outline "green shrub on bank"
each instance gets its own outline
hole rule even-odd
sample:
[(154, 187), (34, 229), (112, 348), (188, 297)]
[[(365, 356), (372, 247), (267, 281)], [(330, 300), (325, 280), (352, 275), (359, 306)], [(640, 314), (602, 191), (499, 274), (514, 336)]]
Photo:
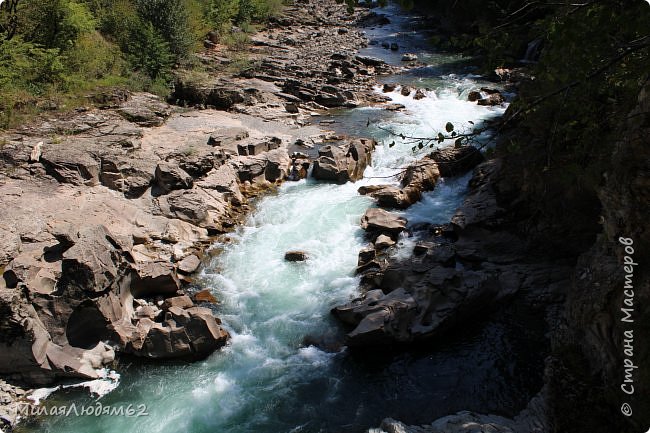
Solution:
[[(173, 70), (178, 66), (192, 68), (196, 65), (193, 54), (202, 47), (202, 42), (209, 30), (217, 30), (226, 44), (237, 51), (245, 48), (249, 41), (248, 33), (254, 30), (252, 23), (261, 23), (279, 12), (282, 6), (282, 0), (18, 0), (16, 10), (8, 8), (9, 0), (0, 7), (0, 127), (6, 127), (20, 120), (20, 114), (38, 112), (41, 106), (64, 108), (68, 105), (83, 103), (87, 93), (109, 86), (122, 86), (134, 90), (145, 90), (164, 95), (168, 94)], [(233, 26), (238, 26), (244, 31), (233, 31)]]
[(245, 26), (253, 22), (263, 22), (276, 15), (281, 11), (283, 4), (283, 0), (212, 0), (210, 3), (208, 18), (213, 27), (221, 33), (225, 35), (229, 34), (233, 25), (240, 26)]

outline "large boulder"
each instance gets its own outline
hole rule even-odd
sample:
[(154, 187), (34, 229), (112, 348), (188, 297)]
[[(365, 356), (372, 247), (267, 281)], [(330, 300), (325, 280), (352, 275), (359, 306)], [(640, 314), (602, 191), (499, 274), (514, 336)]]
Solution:
[(193, 178), (186, 172), (182, 169), (174, 162), (159, 162), (156, 168), (154, 180), (160, 192), (165, 193), (178, 189), (190, 189), (193, 185)]
[(127, 343), (125, 351), (134, 355), (149, 358), (159, 359), (172, 358), (199, 359), (204, 358), (227, 342), (229, 335), (220, 325), (219, 321), (213, 315), (209, 308), (182, 305), (184, 306), (171, 306), (167, 308), (163, 322), (155, 322), (148, 318), (140, 319), (132, 329), (131, 340)]
[(96, 156), (78, 147), (64, 145), (63, 143), (44, 146), (40, 160), (44, 167), (47, 173), (61, 183), (69, 183), (75, 185), (85, 185), (91, 186), (99, 184), (100, 162)]
[(63, 253), (61, 265), (61, 276), (57, 286), (57, 292), (64, 292), (77, 289), (90, 294), (104, 292), (108, 289), (115, 287), (117, 281), (125, 272), (127, 264), (119, 241), (102, 225), (83, 226), (73, 240), (74, 244)]
[(200, 258), (193, 254), (190, 254), (179, 262), (177, 266), (179, 272), (188, 275), (194, 273), (199, 267), (201, 263)]
[(209, 209), (202, 195), (194, 189), (192, 190), (177, 190), (158, 198), (157, 202), (162, 214), (170, 218), (177, 218), (195, 225), (203, 226), (209, 221)]
[(154, 170), (155, 162), (151, 162), (143, 159), (137, 159), (132, 156), (120, 156), (113, 154), (108, 154), (101, 157), (101, 171), (99, 177), (101, 184), (113, 190), (122, 192), (126, 198), (136, 198), (142, 196), (150, 186), (154, 177)]
[(395, 334), (400, 335), (405, 332), (404, 325), (408, 323), (408, 319), (402, 320), (402, 316), (409, 317), (416, 310), (417, 304), (412, 295), (408, 293), (403, 289), (398, 289), (386, 295), (380, 290), (371, 290), (364, 297), (354, 300), (350, 303), (333, 309), (332, 313), (345, 323), (356, 325), (354, 329), (347, 335), (347, 344), (352, 347), (384, 345), (392, 343), (395, 339), (386, 337)]
[(225, 164), (212, 171), (204, 178), (196, 184), (198, 187), (211, 190), (214, 190), (224, 195), (232, 205), (240, 205), (244, 202), (244, 198), (240, 189), (238, 181), (238, 175), (234, 168), (229, 164)]
[(312, 176), (317, 179), (331, 181), (341, 184), (351, 181), (355, 181), (362, 178), (366, 167), (371, 164), (371, 154), (374, 149), (376, 143), (373, 139), (361, 139), (351, 141), (348, 145), (338, 146), (327, 145), (320, 149), (318, 159), (314, 162)]
[(291, 164), (291, 159), (285, 149), (270, 150), (266, 155), (266, 165), (264, 171), (264, 176), (265, 180), (272, 183), (284, 180), (288, 177)]
[(439, 172), (442, 177), (450, 177), (464, 174), (483, 162), (485, 158), (479, 150), (472, 146), (463, 146), (459, 147), (453, 146), (449, 146), (434, 151), (427, 157), (436, 162)]
[(169, 262), (159, 261), (152, 261), (148, 262), (137, 263), (132, 265), (134, 273), (131, 280), (131, 292), (135, 298), (158, 295), (174, 295), (180, 288), (180, 282), (174, 268), (173, 264)]
[(421, 199), (422, 193), (433, 190), (440, 175), (436, 162), (424, 157), (423, 159), (412, 164), (405, 169), (402, 175), (400, 187), (390, 185), (384, 186), (371, 186), (358, 190), (362, 194), (368, 194), (377, 200), (377, 204), (381, 207), (386, 208), (405, 209)]
[(167, 161), (174, 160), (180, 168), (196, 179), (203, 177), (213, 169), (224, 164), (228, 157), (224, 151), (220, 149), (213, 149), (198, 147), (196, 148), (191, 147), (184, 151), (175, 153), (166, 158)]
[(406, 229), (407, 219), (378, 208), (369, 208), (361, 218), (361, 228), (367, 232), (371, 237), (375, 238), (382, 234), (386, 235), (395, 240), (399, 234)]
[(35, 309), (20, 292), (12, 289), (0, 289), (0, 374), (8, 375), (33, 385), (47, 385), (60, 378), (95, 379), (99, 377), (98, 369), (114, 360), (114, 351), (100, 341), (87, 349), (55, 344), (46, 327), (40, 319)]
[(284, 256), (284, 260), (291, 262), (299, 262), (304, 261), (308, 259), (308, 255), (306, 252), (297, 250), (290, 250), (292, 251), (287, 251)]

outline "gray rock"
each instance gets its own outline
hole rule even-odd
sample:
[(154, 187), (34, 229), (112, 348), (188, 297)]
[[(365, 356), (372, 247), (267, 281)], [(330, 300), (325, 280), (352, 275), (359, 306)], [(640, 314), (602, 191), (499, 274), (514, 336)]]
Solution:
[(381, 66), (386, 64), (386, 62), (385, 61), (375, 57), (356, 55), (356, 60), (367, 66)]
[(372, 234), (374, 233), (378, 236), (382, 234), (386, 235), (392, 239), (395, 239), (406, 227), (407, 220), (403, 218), (379, 208), (369, 208), (361, 218), (361, 228)]
[(161, 197), (157, 199), (161, 212), (165, 215), (171, 218), (176, 218), (197, 225), (203, 225), (207, 223), (209, 218), (208, 207), (202, 195), (198, 192), (194, 190), (176, 190), (167, 195)]
[(363, 298), (355, 299), (350, 303), (340, 307), (335, 307), (332, 311), (338, 318), (346, 323), (356, 325), (355, 329), (347, 334), (347, 343), (350, 347), (382, 345), (391, 343), (394, 334), (401, 334), (409, 332), (404, 325), (409, 322), (402, 319), (408, 319), (409, 314), (415, 310), (417, 305), (412, 296), (403, 289), (397, 289), (386, 295), (380, 290), (371, 290)]
[(108, 154), (101, 157), (101, 169), (100, 178), (101, 184), (113, 190), (122, 192), (126, 198), (136, 198), (142, 196), (150, 186), (154, 176), (153, 174), (155, 165), (153, 161), (147, 161), (130, 157), (112, 154)]
[(418, 56), (416, 54), (410, 53), (405, 53), (402, 57), (401, 61), (411, 62), (416, 61), (418, 60)]
[(167, 158), (167, 160), (174, 159), (180, 168), (196, 179), (204, 176), (212, 170), (213, 168), (221, 166), (226, 161), (227, 157), (223, 150), (215, 150), (200, 148), (201, 147), (194, 148), (190, 147), (188, 151), (174, 154)]
[(368, 263), (373, 260), (376, 256), (376, 252), (374, 246), (370, 246), (365, 248), (360, 251), (358, 257), (358, 266), (360, 266)]
[(319, 150), (319, 157), (314, 163), (312, 174), (313, 177), (319, 180), (323, 180), (332, 181), (340, 184), (361, 179), (366, 167), (371, 164), (371, 153), (376, 144), (374, 140), (365, 139), (353, 140), (348, 146), (325, 146)]
[(145, 127), (161, 126), (171, 113), (170, 107), (157, 96), (150, 94), (140, 93), (133, 95), (117, 109), (117, 112), (129, 121)]
[(268, 153), (266, 157), (266, 166), (264, 170), (264, 177), (266, 181), (274, 183), (286, 179), (288, 176), (290, 168), (291, 160), (287, 153), (284, 149), (278, 149)]
[(212, 133), (209, 138), (207, 144), (211, 146), (226, 146), (242, 140), (249, 137), (249, 132), (245, 128), (235, 127), (221, 129)]
[(244, 103), (249, 99), (243, 89), (238, 88), (232, 83), (225, 83), (218, 80), (209, 80), (205, 82), (197, 82), (179, 77), (177, 77), (171, 97), (173, 99), (186, 104), (197, 105), (211, 106), (218, 110), (227, 110), (233, 107), (235, 104)]
[(463, 146), (459, 147), (453, 146), (449, 146), (444, 148), (436, 150), (429, 155), (429, 158), (436, 162), (441, 176), (446, 177), (450, 177), (463, 174), (471, 170), (484, 161), (484, 156), (479, 150), (472, 146)]
[(168, 310), (175, 307), (176, 308), (185, 309), (190, 308), (194, 306), (194, 304), (190, 297), (186, 295), (181, 295), (183, 296), (178, 296), (165, 299), (161, 307), (163, 311)]
[(132, 265), (135, 273), (131, 281), (131, 291), (134, 297), (139, 298), (157, 295), (172, 295), (178, 292), (180, 288), (180, 282), (175, 272), (173, 264), (161, 261), (149, 262), (139, 263)]
[(493, 93), (488, 95), (487, 97), (479, 99), (477, 102), (478, 105), (487, 106), (491, 106), (500, 105), (504, 103), (505, 99), (502, 94), (497, 92), (498, 93)]
[(200, 259), (196, 255), (192, 254), (182, 259), (178, 264), (178, 271), (184, 274), (188, 275), (194, 273), (199, 267), (201, 263)]
[(406, 107), (402, 104), (395, 103), (391, 103), (383, 106), (383, 109), (389, 111), (400, 111), (404, 109)]
[(284, 259), (287, 261), (291, 262), (295, 262), (304, 261), (308, 259), (308, 254), (303, 251), (293, 250), (291, 251), (287, 251), (285, 254)]
[(81, 227), (74, 244), (63, 253), (63, 259), (61, 263), (61, 275), (57, 285), (57, 291), (64, 292), (73, 288), (77, 288), (89, 293), (101, 293), (112, 287), (124, 272), (124, 260), (119, 243), (110, 232), (103, 225)]
[(0, 373), (18, 378), (27, 383), (38, 385), (47, 385), (59, 378), (71, 378), (94, 379), (98, 377), (96, 369), (114, 360), (114, 351), (102, 343), (98, 343), (88, 350), (55, 344), (45, 326), (38, 316), (33, 306), (25, 299), (21, 293), (10, 289), (0, 289), (0, 309), (3, 313), (0, 319), (0, 328), (2, 332), (0, 339)]
[(376, 240), (374, 244), (377, 249), (383, 249), (388, 248), (396, 244), (397, 243), (388, 236), (384, 235), (379, 235)]
[(229, 200), (231, 204), (238, 206), (244, 203), (245, 200), (243, 196), (237, 181), (238, 175), (230, 164), (224, 164), (215, 170), (211, 171), (207, 176), (196, 184), (198, 187), (208, 189), (215, 190), (222, 194)]
[(323, 93), (315, 95), (315, 102), (325, 107), (331, 108), (336, 107), (340, 107), (346, 105), (347, 99), (342, 93), (338, 92), (336, 93)]
[(192, 307), (184, 309), (173, 305), (166, 314), (166, 320), (162, 323), (154, 322), (146, 318), (139, 320), (134, 331), (135, 338), (129, 342), (126, 350), (135, 355), (154, 359), (177, 358), (202, 359), (226, 343), (229, 335), (220, 325), (209, 309), (198, 307)]
[(155, 171), (154, 181), (162, 193), (167, 193), (174, 190), (181, 189), (190, 189), (193, 185), (193, 178), (186, 172), (182, 169), (174, 162), (159, 162)]
[(92, 154), (84, 150), (61, 143), (56, 145), (53, 144), (44, 146), (40, 161), (43, 165), (47, 173), (61, 183), (67, 183), (75, 185), (84, 185), (93, 186), (99, 183), (100, 164), (98, 159)]
[(478, 91), (470, 91), (468, 94), (468, 101), (473, 102), (475, 102), (482, 98), (481, 93)]
[(375, 198), (379, 206), (385, 208), (405, 209), (421, 199), (422, 193), (433, 190), (440, 176), (436, 163), (429, 159), (425, 158), (415, 162), (405, 169), (402, 175), (401, 184), (399, 188), (394, 186), (375, 186), (362, 191)]
[(284, 104), (285, 110), (289, 113), (294, 114), (298, 114), (300, 111), (297, 104), (294, 102), (288, 102)]

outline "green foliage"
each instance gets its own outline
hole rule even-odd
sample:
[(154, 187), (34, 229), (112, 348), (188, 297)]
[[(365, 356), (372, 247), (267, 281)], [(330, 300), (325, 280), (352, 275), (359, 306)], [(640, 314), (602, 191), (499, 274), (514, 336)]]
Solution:
[(21, 30), (26, 40), (47, 48), (58, 48), (62, 50), (66, 50), (72, 47), (79, 36), (94, 31), (96, 26), (96, 21), (85, 4), (69, 0), (43, 0), (31, 2), (19, 2), (18, 18), (22, 23)]
[(68, 71), (74, 71), (73, 77), (79, 81), (99, 79), (109, 76), (122, 74), (126, 68), (126, 64), (118, 47), (108, 41), (97, 32), (93, 32), (84, 35), (77, 39), (73, 48), (68, 51), (66, 56), (65, 63)]
[(232, 25), (244, 26), (254, 22), (264, 22), (279, 13), (283, 5), (282, 0), (212, 0), (209, 14), (209, 18), (215, 29), (224, 35), (230, 32)]
[[(69, 104), (86, 103), (85, 95), (99, 88), (122, 86), (134, 90), (146, 90), (166, 97), (174, 68), (192, 68), (200, 64), (194, 55), (209, 30), (217, 30), (232, 51), (241, 51), (249, 45), (249, 33), (256, 32), (256, 26), (262, 24), (281, 10), (283, 0), (5, 0), (0, 11), (0, 128), (19, 121), (20, 115), (54, 107), (64, 108)], [(235, 59), (229, 67), (230, 72), (239, 73), (253, 66), (243, 53), (235, 53)], [(233, 31), (233, 25), (239, 26), (240, 30)]]
[[(136, 0), (136, 5), (139, 16), (144, 23), (150, 23), (156, 31), (168, 45), (169, 51), (179, 60), (186, 58), (188, 57), (196, 40), (192, 32), (190, 25), (190, 9), (186, 0)], [(151, 30), (147, 29), (141, 32), (151, 34)]]
[(249, 35), (245, 32), (241, 31), (235, 31), (237, 32), (232, 32), (225, 35), (222, 40), (229, 48), (236, 51), (240, 51), (246, 48), (250, 41)]
[(239, 10), (239, 0), (213, 0), (211, 3), (211, 8), (209, 14), (209, 19), (219, 33), (225, 33), (229, 31), (233, 20), (237, 15)]
[(24, 41), (19, 37), (15, 37), (0, 44), (0, 93), (2, 97), (0, 101), (0, 127), (6, 126), (12, 119), (17, 109), (25, 109), (35, 104), (35, 96), (43, 95), (50, 86), (56, 85), (62, 82), (64, 69), (63, 59), (59, 54), (59, 49), (46, 49)]
[(37, 94), (42, 93), (43, 85), (60, 81), (64, 66), (58, 49), (48, 49), (39, 47), (16, 37), (10, 40), (0, 44), (0, 89), (6, 89), (10, 87), (18, 87), (22, 90), (30, 90)]
[(547, 29), (542, 56), (534, 71), (537, 79), (522, 88), (519, 107), (529, 104), (537, 98), (565, 89), (534, 107), (524, 118), (523, 125), (536, 137), (543, 136), (546, 147), (544, 155), (548, 165), (555, 161), (570, 161), (584, 168), (605, 164), (611, 149), (611, 145), (621, 131), (625, 117), (632, 108), (642, 83), (647, 80), (650, 72), (650, 48), (646, 45), (624, 57), (620, 55), (647, 35), (647, 24), (650, 19), (650, 8), (640, 2), (636, 7), (612, 1), (604, 1), (589, 5), (569, 14), (549, 17), (545, 21)]
[(139, 71), (141, 71), (154, 80), (160, 78), (166, 78), (170, 71), (174, 60), (169, 44), (158, 31), (151, 22), (132, 32), (132, 39), (129, 45), (129, 59), (131, 64)]

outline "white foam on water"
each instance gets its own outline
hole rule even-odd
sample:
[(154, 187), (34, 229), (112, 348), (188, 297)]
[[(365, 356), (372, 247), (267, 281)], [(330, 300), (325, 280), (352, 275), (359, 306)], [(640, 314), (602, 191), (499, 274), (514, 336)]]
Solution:
[(104, 368), (96, 370), (100, 378), (92, 380), (46, 388), (39, 388), (35, 389), (26, 397), (36, 405), (38, 405), (56, 391), (63, 389), (78, 388), (84, 388), (88, 390), (90, 395), (99, 399), (113, 391), (119, 386), (121, 375), (115, 371)]
[(39, 405), (42, 401), (46, 399), (54, 392), (61, 388), (57, 385), (56, 387), (44, 388), (38, 388), (33, 390), (27, 397), (27, 399), (31, 400), (35, 405)]
[(91, 395), (96, 397), (99, 399), (113, 391), (119, 386), (121, 375), (115, 371), (103, 368), (98, 371), (100, 378), (69, 385), (63, 385), (62, 388), (85, 388), (89, 391)]

